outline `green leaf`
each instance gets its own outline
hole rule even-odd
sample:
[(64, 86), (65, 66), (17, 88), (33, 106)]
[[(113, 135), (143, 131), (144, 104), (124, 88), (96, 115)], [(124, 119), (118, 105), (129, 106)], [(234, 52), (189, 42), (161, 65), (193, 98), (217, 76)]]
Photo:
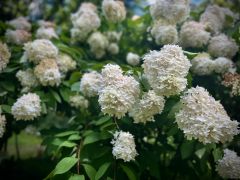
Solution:
[(212, 152), (214, 159), (215, 163), (216, 162), (220, 159), (222, 158), (223, 154), (222, 150), (219, 148), (217, 148), (212, 151)]
[(107, 162), (109, 163), (105, 163), (100, 167), (95, 176), (95, 180), (98, 180), (105, 174), (109, 167), (111, 163)]
[(135, 175), (135, 174), (130, 168), (126, 166), (121, 164), (120, 167), (121, 165), (121, 167), (128, 177), (129, 180), (136, 180), (137, 178)]
[(8, 91), (13, 92), (14, 92), (15, 88), (14, 83), (13, 84), (10, 80), (9, 82), (7, 81), (3, 81), (5, 82), (1, 82), (2, 87)]
[(67, 147), (72, 148), (70, 147), (74, 147), (78, 144), (68, 141), (64, 141), (61, 145), (60, 143), (59, 149), (61, 147)]
[(61, 103), (61, 98), (58, 93), (52, 90), (50, 90), (50, 93), (53, 95), (57, 102)]
[(78, 82), (74, 83), (71, 87), (71, 91), (72, 91), (80, 92), (80, 82)]
[(84, 175), (73, 174), (73, 176), (72, 174), (68, 180), (85, 180), (85, 179)]
[(77, 163), (78, 159), (74, 157), (66, 157), (62, 159), (56, 166), (53, 172), (53, 175), (62, 174), (66, 173), (68, 171)]
[(72, 140), (72, 141), (76, 140), (80, 140), (81, 138), (82, 137), (77, 134), (75, 134), (71, 135), (68, 139), (68, 140)]
[(85, 145), (93, 143), (100, 140), (100, 138), (99, 133), (96, 133), (94, 132), (90, 134), (84, 139), (84, 143), (83, 144)]
[(64, 101), (68, 102), (69, 100), (70, 89), (66, 88), (61, 88), (60, 91), (60, 93), (62, 97), (64, 100)]
[(86, 172), (86, 173), (90, 179), (90, 180), (94, 180), (96, 173), (95, 167), (94, 169), (91, 165), (87, 164), (82, 164), (82, 165), (84, 168)]
[(198, 55), (198, 53), (194, 53), (186, 51), (183, 51), (186, 56), (191, 60), (192, 59)]
[(109, 116), (105, 116), (101, 118), (95, 123), (97, 126), (103, 124), (111, 119), (111, 117)]
[(189, 158), (192, 154), (194, 149), (194, 143), (192, 141), (188, 141), (187, 140), (181, 145), (180, 149), (182, 158), (183, 159)]
[(61, 137), (68, 136), (73, 134), (77, 134), (79, 132), (77, 131), (65, 131), (67, 132), (63, 132), (55, 135), (57, 137)]
[(195, 153), (198, 158), (201, 159), (204, 155), (206, 151), (206, 150), (205, 146), (204, 148), (202, 148), (196, 151)]
[(1, 109), (5, 112), (11, 114), (11, 106), (7, 105), (1, 105)]

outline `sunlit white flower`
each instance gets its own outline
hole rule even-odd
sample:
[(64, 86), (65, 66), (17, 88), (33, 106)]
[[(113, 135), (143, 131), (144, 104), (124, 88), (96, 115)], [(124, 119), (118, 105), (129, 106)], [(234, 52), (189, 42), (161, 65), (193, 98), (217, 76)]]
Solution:
[(210, 143), (225, 143), (232, 140), (234, 135), (236, 135), (239, 133), (238, 126), (239, 123), (236, 121), (231, 121), (229, 116), (227, 114), (220, 102), (215, 100), (208, 92), (208, 91), (201, 87), (194, 88), (188, 89), (186, 93), (181, 97), (181, 107), (180, 111), (176, 115), (176, 121), (179, 127), (184, 133), (187, 139), (197, 139), (201, 142), (205, 144)]
[(140, 56), (137, 54), (130, 52), (127, 54), (126, 60), (129, 65), (136, 66), (140, 63)]
[(29, 94), (25, 94), (19, 98), (17, 100), (12, 107), (12, 109), (11, 110), (13, 115), (16, 120), (32, 120), (37, 117), (40, 116), (41, 110), (41, 108), (40, 99), (38, 95), (34, 93), (27, 93)]
[(29, 42), (24, 45), (25, 54), (28, 59), (31, 62), (35, 62), (33, 63), (38, 64), (41, 60), (49, 58), (53, 58), (56, 59), (58, 54), (58, 50), (56, 46), (50, 41), (45, 39), (38, 39), (32, 42)]
[(186, 88), (187, 82), (186, 76), (187, 76), (189, 69), (191, 65), (188, 59), (183, 53), (182, 48), (176, 45), (166, 45), (159, 51), (151, 51), (143, 57), (144, 61), (142, 66), (144, 69), (144, 73), (150, 85), (157, 94), (165, 96), (169, 96), (178, 94)]
[(119, 53), (119, 47), (117, 43), (110, 43), (107, 49), (110, 54), (115, 55)]
[(105, 65), (101, 72), (102, 76), (103, 80), (102, 78), (104, 86), (113, 85), (117, 84), (117, 83), (123, 79), (123, 72), (120, 66), (118, 65), (112, 64), (109, 64)]
[(208, 53), (199, 53), (198, 55), (191, 60), (192, 65), (191, 70), (194, 74), (201, 75), (209, 75), (213, 73), (215, 68), (215, 64), (214, 61), (213, 61)]

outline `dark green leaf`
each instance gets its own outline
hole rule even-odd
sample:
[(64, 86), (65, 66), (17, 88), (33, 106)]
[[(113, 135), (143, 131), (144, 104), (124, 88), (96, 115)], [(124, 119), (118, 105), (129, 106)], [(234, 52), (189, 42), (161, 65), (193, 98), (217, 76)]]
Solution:
[(111, 163), (107, 162), (109, 163), (105, 163), (100, 167), (95, 176), (95, 180), (98, 180), (105, 174), (109, 167)]

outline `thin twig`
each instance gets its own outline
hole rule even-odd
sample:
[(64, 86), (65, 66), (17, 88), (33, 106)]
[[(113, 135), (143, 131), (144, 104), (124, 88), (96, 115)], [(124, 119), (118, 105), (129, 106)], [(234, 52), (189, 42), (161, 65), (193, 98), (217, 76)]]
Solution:
[(120, 130), (119, 126), (117, 122), (116, 117), (113, 117), (114, 122), (118, 130)]

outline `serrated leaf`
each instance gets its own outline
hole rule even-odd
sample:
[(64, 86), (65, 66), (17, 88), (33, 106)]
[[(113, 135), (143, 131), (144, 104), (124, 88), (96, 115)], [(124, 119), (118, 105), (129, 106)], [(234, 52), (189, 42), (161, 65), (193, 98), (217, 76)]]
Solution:
[(82, 165), (84, 168), (86, 172), (86, 173), (90, 179), (90, 180), (94, 180), (96, 173), (96, 172), (95, 168), (88, 164), (82, 164)]
[(53, 175), (62, 174), (67, 172), (68, 171), (77, 163), (78, 159), (74, 157), (66, 157), (62, 159), (56, 166), (53, 172)]
[(109, 163), (105, 163), (100, 167), (95, 176), (95, 180), (98, 180), (105, 174), (109, 167), (111, 163), (107, 162)]

